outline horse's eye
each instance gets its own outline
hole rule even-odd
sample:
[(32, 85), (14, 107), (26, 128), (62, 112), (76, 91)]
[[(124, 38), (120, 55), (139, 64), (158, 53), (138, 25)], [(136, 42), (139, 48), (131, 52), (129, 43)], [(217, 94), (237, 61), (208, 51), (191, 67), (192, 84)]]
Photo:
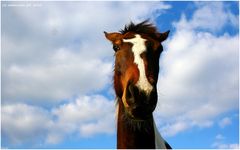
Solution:
[(113, 45), (113, 49), (115, 52), (121, 49), (120, 48), (120, 47), (116, 45)]

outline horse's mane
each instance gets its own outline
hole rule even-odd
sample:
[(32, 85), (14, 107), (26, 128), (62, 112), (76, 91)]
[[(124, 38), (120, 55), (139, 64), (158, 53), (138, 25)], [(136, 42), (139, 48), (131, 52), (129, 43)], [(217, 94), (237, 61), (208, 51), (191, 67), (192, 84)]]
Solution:
[(157, 29), (152, 23), (149, 23), (149, 20), (146, 20), (138, 24), (134, 24), (133, 22), (130, 22), (130, 24), (126, 25), (125, 28), (119, 31), (122, 34), (124, 34), (128, 32), (133, 32), (139, 34), (146, 34), (154, 38), (156, 37)]

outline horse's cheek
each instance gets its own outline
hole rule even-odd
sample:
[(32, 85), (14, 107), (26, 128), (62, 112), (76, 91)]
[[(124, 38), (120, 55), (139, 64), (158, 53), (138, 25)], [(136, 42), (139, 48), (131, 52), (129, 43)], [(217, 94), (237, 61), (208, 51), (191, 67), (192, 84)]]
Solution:
[(117, 96), (118, 97), (122, 97), (123, 92), (122, 88), (123, 90), (122, 85), (119, 78), (121, 78), (116, 75), (114, 75), (114, 86), (115, 92)]

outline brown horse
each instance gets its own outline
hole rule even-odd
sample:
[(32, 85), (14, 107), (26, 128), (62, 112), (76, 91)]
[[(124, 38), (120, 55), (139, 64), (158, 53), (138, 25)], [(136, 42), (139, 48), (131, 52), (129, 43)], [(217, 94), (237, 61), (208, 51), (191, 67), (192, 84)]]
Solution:
[(147, 21), (137, 24), (131, 23), (119, 32), (108, 33), (104, 32), (107, 39), (112, 42), (115, 53), (114, 83), (114, 86), (118, 104), (117, 115), (117, 148), (125, 149), (152, 148), (150, 149), (159, 148), (172, 148), (163, 139), (158, 132), (152, 114), (155, 109), (157, 102), (157, 85), (159, 69), (159, 58), (163, 48), (161, 43), (168, 38), (169, 31), (162, 33), (157, 32), (157, 28)]

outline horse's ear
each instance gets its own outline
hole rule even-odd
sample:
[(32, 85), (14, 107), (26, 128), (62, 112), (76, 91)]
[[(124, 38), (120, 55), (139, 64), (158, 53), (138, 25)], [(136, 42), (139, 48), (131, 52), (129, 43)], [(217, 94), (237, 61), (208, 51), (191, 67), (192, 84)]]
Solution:
[(119, 33), (115, 32), (111, 33), (108, 33), (104, 31), (105, 37), (112, 42), (116, 42), (114, 41), (119, 40), (121, 39), (123, 35)]
[(158, 41), (162, 42), (166, 40), (169, 34), (170, 30), (167, 31), (163, 33), (158, 33), (157, 35)]

